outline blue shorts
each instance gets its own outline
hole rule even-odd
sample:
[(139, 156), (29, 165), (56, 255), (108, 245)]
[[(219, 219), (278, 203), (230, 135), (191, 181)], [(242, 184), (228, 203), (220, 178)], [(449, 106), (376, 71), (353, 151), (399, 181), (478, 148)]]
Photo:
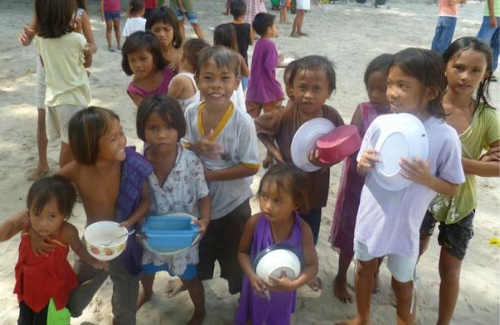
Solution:
[(121, 18), (121, 12), (119, 11), (115, 12), (105, 12), (104, 14), (106, 23), (107, 22), (110, 20), (120, 20)]
[[(143, 274), (148, 275), (154, 274), (160, 271), (164, 271), (168, 272), (171, 276), (177, 276), (173, 272), (172, 273), (168, 264), (158, 265), (154, 265), (153, 263), (149, 263), (149, 264), (142, 265), (142, 270)], [(187, 265), (185, 272), (181, 275), (177, 275), (182, 279), (180, 280), (188, 281), (193, 279), (197, 277), (197, 266), (195, 265)]]
[(177, 8), (174, 9), (176, 10), (174, 10), (178, 20), (181, 21), (182, 21), (184, 16), (185, 16), (190, 24), (198, 24), (198, 17), (196, 12), (188, 12), (190, 11), (183, 12)]

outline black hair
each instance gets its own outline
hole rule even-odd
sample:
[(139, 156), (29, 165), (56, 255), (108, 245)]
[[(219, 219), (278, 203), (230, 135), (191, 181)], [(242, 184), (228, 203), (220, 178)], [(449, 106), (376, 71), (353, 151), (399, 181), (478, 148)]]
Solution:
[(442, 99), (446, 86), (444, 62), (440, 55), (434, 51), (417, 48), (407, 48), (395, 54), (389, 68), (389, 70), (394, 67), (400, 68), (402, 72), (415, 78), (422, 84), (424, 88), (437, 92), (436, 98), (429, 100), (426, 110), (433, 116), (445, 120), (445, 115), (442, 103)]
[(177, 100), (165, 95), (154, 95), (145, 98), (141, 103), (138, 108), (136, 120), (136, 128), (138, 137), (143, 141), (146, 142), (145, 131), (145, 125), (149, 115), (154, 112), (158, 113), (164, 121), (170, 124), (178, 132), (178, 141), (186, 134), (186, 121), (181, 107)]
[(493, 108), (488, 99), (490, 98), (489, 91), (489, 87), (492, 75), (493, 55), (490, 46), (480, 39), (473, 37), (463, 37), (454, 41), (445, 51), (442, 56), (446, 67), (450, 60), (459, 56), (463, 51), (472, 50), (483, 54), (486, 60), (487, 65), (485, 78), (480, 83), (476, 92), (476, 103), (474, 108), (474, 112), (478, 108), (481, 103), (483, 103)]
[(266, 36), (266, 35), (268, 28), (273, 26), (274, 25), (275, 17), (277, 16), (267, 13), (258, 13), (255, 17), (252, 23), (252, 26), (256, 33), (262, 37)]
[(198, 64), (198, 60), (200, 52), (204, 49), (211, 46), (208, 43), (203, 40), (196, 38), (192, 39), (190, 39), (183, 43), (182, 50), (183, 48), (183, 56), (190, 66), (196, 70)]
[(144, 4), (144, 0), (130, 0), (129, 5), (129, 15), (132, 16), (133, 14), (137, 14), (144, 10), (145, 5)]
[(232, 2), (231, 0), (230, 7), (229, 5), (231, 15), (236, 19), (246, 14), (247, 8), (245, 1), (241, 0), (233, 0)]
[(179, 23), (176, 15), (173, 10), (167, 7), (160, 7), (155, 9), (150, 13), (146, 23), (146, 29), (151, 31), (154, 25), (158, 23), (164, 23), (172, 26), (173, 32), (173, 39), (172, 43), (173, 47), (177, 49), (181, 47), (183, 40), (183, 38), (179, 28)]
[(327, 58), (323, 56), (315, 55), (309, 55), (295, 61), (296, 62), (292, 68), (289, 83), (293, 84), (296, 76), (299, 71), (305, 71), (309, 70), (316, 71), (324, 71), (326, 75), (329, 85), (329, 91), (332, 92), (336, 89), (336, 76), (333, 63)]
[(37, 35), (40, 37), (49, 39), (54, 38), (58, 38), (68, 33), (72, 32), (73, 28), (72, 25), (72, 21), (74, 17), (76, 4), (74, 0), (35, 0), (36, 28)]
[(289, 78), (288, 83), (290, 83), (290, 77), (293, 70), (297, 63), (297, 60), (295, 60), (287, 64), (284, 70), (283, 76), (285, 85), (287, 84), (287, 82), (286, 78), (287, 74), (289, 74)]
[(237, 36), (236, 31), (232, 23), (227, 23), (225, 24), (221, 24), (217, 26), (214, 30), (213, 34), (213, 41), (214, 45), (221, 45), (230, 48), (238, 53), (238, 49)]
[(76, 199), (76, 191), (74, 187), (70, 182), (59, 175), (52, 175), (54, 176), (44, 177), (39, 179), (32, 184), (29, 190), (26, 203), (29, 210), (39, 214), (44, 206), (53, 199), (56, 200), (58, 209), (60, 213), (69, 218), (72, 212)]
[(162, 55), (159, 42), (155, 35), (149, 31), (137, 31), (127, 37), (122, 47), (122, 67), (125, 73), (130, 76), (134, 73), (131, 68), (129, 63), (128, 56), (129, 55), (139, 50), (144, 50), (148, 52), (153, 56), (154, 66), (157, 71), (162, 70), (165, 66), (165, 61)]
[(392, 61), (394, 55), (385, 53), (374, 58), (369, 64), (365, 72), (364, 77), (364, 83), (367, 88), (368, 84), (369, 77), (372, 73), (377, 72), (381, 72), (387, 75), (389, 67)]
[(241, 63), (240, 58), (237, 53), (230, 49), (219, 45), (211, 47), (207, 47), (200, 52), (198, 60), (198, 64), (195, 72), (195, 76), (199, 77), (202, 68), (206, 66), (208, 61), (213, 58), (218, 69), (228, 69), (235, 74), (236, 78), (240, 76), (240, 71)]
[(261, 180), (259, 186), (256, 196), (258, 200), (262, 193), (263, 185), (267, 182), (277, 184), (278, 190), (282, 190), (288, 193), (292, 196), (294, 204), (298, 205), (297, 211), (308, 211), (309, 208), (307, 198), (307, 174), (291, 163), (281, 163), (272, 166), (264, 175)]

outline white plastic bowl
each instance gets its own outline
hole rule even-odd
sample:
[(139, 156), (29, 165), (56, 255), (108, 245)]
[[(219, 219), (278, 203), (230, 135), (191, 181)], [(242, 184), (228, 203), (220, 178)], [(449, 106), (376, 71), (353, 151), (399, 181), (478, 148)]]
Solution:
[(264, 281), (269, 281), (269, 275), (278, 278), (282, 277), (282, 272), (284, 271), (286, 277), (292, 280), (296, 279), (300, 275), (301, 269), (301, 264), (297, 255), (289, 249), (283, 248), (270, 248), (260, 253), (255, 260), (255, 266), (256, 274)]
[[(128, 235), (114, 241), (113, 240), (127, 233), (127, 229), (118, 223), (110, 221), (100, 221), (102, 222), (97, 222), (90, 225), (83, 231), (87, 249), (91, 256), (99, 260), (108, 261), (118, 257), (125, 249)], [(112, 241), (114, 242), (109, 246), (104, 245)]]

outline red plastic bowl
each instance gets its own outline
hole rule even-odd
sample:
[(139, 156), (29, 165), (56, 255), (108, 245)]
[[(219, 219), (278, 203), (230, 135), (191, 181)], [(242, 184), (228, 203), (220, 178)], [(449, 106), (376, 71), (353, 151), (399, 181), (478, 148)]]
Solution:
[(362, 139), (358, 132), (357, 127), (353, 125), (343, 125), (336, 128), (332, 131), (319, 138), (316, 143), (320, 161), (327, 163), (336, 163), (341, 161), (358, 150), (360, 148)]

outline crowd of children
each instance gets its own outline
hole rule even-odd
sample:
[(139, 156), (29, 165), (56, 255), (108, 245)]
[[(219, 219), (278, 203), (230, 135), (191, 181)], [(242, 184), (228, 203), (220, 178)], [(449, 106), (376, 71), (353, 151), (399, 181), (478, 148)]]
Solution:
[[(20, 42), (26, 46), (33, 40), (38, 56), (39, 164), (27, 196), (27, 208), (0, 224), (0, 242), (21, 234), (14, 292), (19, 300), (19, 324), (50, 324), (49, 319), (79, 317), (109, 275), (113, 284), (113, 323), (136, 324), (136, 311), (151, 299), (156, 272), (165, 271), (181, 280), (169, 289), (171, 294), (187, 289), (195, 310), (188, 324), (202, 324), (206, 313), (203, 280), (213, 278), (216, 260), (231, 294), (240, 294), (234, 324), (289, 324), (295, 307), (297, 289), (305, 284), (318, 291), (321, 287), (316, 250), (322, 215), (328, 199), (331, 163), (320, 161), (317, 149), (309, 152), (309, 161), (321, 169), (307, 173), (294, 166), (291, 153), (292, 139), (302, 124), (320, 116), (338, 126), (345, 124), (338, 111), (325, 103), (337, 88), (334, 66), (325, 56), (307, 55), (286, 65), (284, 76), (285, 93), (276, 79), (276, 68), (283, 62), (272, 39), (277, 36), (274, 15), (254, 12), (262, 2), (257, 0), (248, 11), (243, 0), (233, 0), (228, 6), (235, 20), (214, 29), (214, 47), (204, 41), (191, 1), (175, 1), (175, 11), (163, 6), (149, 11), (142, 0), (131, 0), (122, 49), (120, 39), (121, 1), (101, 0), (101, 15), (106, 21), (106, 37), (109, 51), (121, 50), (123, 72), (134, 77), (122, 96), (129, 95), (136, 107), (136, 134), (145, 143), (142, 154), (128, 146), (118, 115), (110, 110), (90, 105), (90, 88), (87, 70), (96, 48), (84, 2), (72, 0), (36, 0), (33, 21), (21, 31)], [(353, 301), (345, 278), (352, 259), (357, 258), (355, 297), (358, 315), (344, 324), (369, 324), (372, 292), (376, 292), (380, 262), (386, 257), (396, 301), (397, 323), (414, 324), (416, 317), (415, 284), (417, 259), (425, 252), (435, 225), (439, 221), (439, 242), (442, 246), (439, 267), (441, 279), (438, 324), (449, 324), (458, 296), (461, 263), (473, 233), (473, 222), (477, 201), (475, 176), (500, 177), (500, 133), (497, 114), (489, 103), (488, 88), (495, 65), (489, 45), (473, 37), (464, 37), (443, 48), (443, 54), (410, 47), (394, 54), (383, 54), (370, 61), (363, 78), (368, 100), (359, 104), (350, 120), (363, 138), (360, 150), (344, 160), (330, 236), (331, 246), (340, 253), (338, 272), (334, 280), (334, 294), (342, 303)], [(128, 237), (125, 252), (109, 262), (99, 262), (88, 254), (76, 228), (68, 222), (78, 194), (81, 199), (88, 225), (100, 221), (116, 221), (129, 230), (138, 230), (147, 218), (181, 211), (194, 216), (202, 239), (187, 250), (167, 257), (148, 249), (134, 236)], [(410, 113), (423, 122), (429, 141), (428, 160), (401, 158), (401, 174), (413, 183), (401, 191), (389, 191), (379, 186), (371, 171), (381, 160), (373, 142), (376, 122), (385, 114)], [(267, 281), (259, 277), (252, 265), (258, 253), (278, 244), (294, 248), (301, 261), (301, 270), (296, 279), (271, 276)], [(41, 177), (48, 171), (45, 131), (50, 138), (61, 138), (60, 169), (55, 176)], [(268, 170), (260, 181), (256, 197), (261, 211), (253, 215), (250, 206), (252, 176), (258, 172), (261, 162)], [(184, 40), (183, 16), (192, 24), (199, 39)], [(249, 70), (247, 50), (253, 43), (253, 30), (261, 37), (256, 43)], [(69, 247), (78, 255), (73, 267), (66, 261)], [(258, 139), (268, 152), (263, 162), (258, 153)], [(242, 100), (245, 77), (249, 78), (246, 100)], [(303, 35), (299, 21), (292, 34)], [(111, 43), (112, 26), (115, 30), (116, 48)], [(296, 9), (304, 11), (309, 8), (302, 2)], [(251, 26), (243, 21), (251, 13)]]

